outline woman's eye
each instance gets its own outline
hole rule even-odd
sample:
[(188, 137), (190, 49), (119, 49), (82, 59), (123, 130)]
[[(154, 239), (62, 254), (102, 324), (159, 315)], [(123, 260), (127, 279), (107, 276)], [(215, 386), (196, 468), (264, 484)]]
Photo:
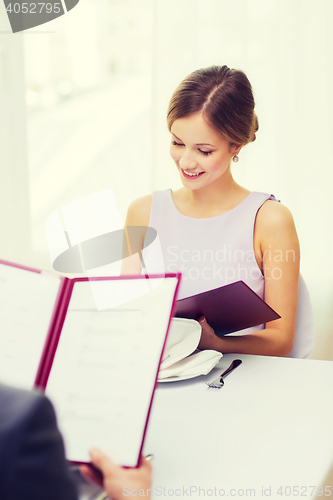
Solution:
[(172, 145), (179, 146), (183, 146), (183, 144), (181, 143), (177, 143), (176, 141), (172, 141)]
[(213, 151), (203, 151), (199, 149), (199, 150), (203, 155), (207, 156), (213, 153)]

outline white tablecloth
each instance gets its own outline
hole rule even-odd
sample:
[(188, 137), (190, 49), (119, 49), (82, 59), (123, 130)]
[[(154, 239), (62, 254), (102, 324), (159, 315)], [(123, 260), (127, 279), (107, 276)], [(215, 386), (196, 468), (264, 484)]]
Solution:
[[(153, 498), (183, 497), (190, 498), (201, 498), (209, 496), (215, 498), (231, 497), (238, 498), (268, 497), (282, 500), (288, 497), (315, 498), (319, 490), (313, 490), (314, 486), (322, 486), (333, 462), (333, 362), (243, 355), (225, 355), (215, 369), (208, 375), (186, 381), (160, 384), (156, 392), (146, 438), (144, 453), (154, 453), (153, 465), (154, 469)], [(243, 360), (242, 365), (226, 378), (224, 387), (220, 389), (209, 388), (204, 382), (214, 380), (236, 357)], [(333, 497), (333, 485), (325, 485), (330, 487), (331, 495), (323, 493), (322, 498)]]

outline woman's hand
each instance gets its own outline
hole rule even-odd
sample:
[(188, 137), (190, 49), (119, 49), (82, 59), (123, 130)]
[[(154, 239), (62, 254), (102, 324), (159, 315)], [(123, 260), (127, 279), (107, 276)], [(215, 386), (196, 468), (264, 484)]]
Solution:
[(219, 338), (215, 333), (213, 329), (207, 322), (205, 317), (201, 316), (198, 320), (202, 328), (201, 338), (198, 347), (199, 349), (204, 350), (210, 349), (213, 350), (219, 350), (219, 345), (218, 345), (220, 340)]

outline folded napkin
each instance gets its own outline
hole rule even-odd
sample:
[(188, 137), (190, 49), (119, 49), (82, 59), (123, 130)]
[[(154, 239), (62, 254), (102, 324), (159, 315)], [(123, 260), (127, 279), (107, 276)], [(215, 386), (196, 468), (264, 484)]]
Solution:
[(177, 362), (185, 358), (195, 351), (199, 343), (201, 335), (201, 326), (197, 321), (190, 319), (176, 318), (172, 318), (170, 327), (160, 369), (161, 370), (165, 369)]
[(179, 361), (165, 369), (160, 370), (158, 377), (159, 382), (169, 378), (179, 377), (184, 378), (189, 378), (201, 375), (206, 375), (213, 369), (222, 357), (222, 353), (212, 350), (204, 350), (191, 355), (186, 358)]
[(216, 364), (218, 363), (222, 356), (220, 352), (209, 350), (194, 353), (199, 343), (201, 335), (201, 325), (195, 320), (179, 318), (172, 318), (166, 345), (158, 377), (159, 382), (174, 377), (189, 378), (209, 373)]

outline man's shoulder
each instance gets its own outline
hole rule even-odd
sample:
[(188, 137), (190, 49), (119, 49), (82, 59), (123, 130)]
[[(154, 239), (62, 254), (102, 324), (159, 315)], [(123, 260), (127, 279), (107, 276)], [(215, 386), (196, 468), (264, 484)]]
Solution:
[(31, 390), (25, 390), (0, 384), (0, 435), (11, 431), (19, 432), (20, 428), (25, 426), (27, 422), (33, 418), (36, 413), (45, 415), (46, 413), (53, 416), (53, 409), (51, 404), (47, 398), (41, 393), (39, 391)]
[(0, 498), (25, 498), (35, 500), (46, 498), (58, 500), (71, 500), (76, 499), (75, 488), (70, 477), (65, 458), (62, 438), (57, 427), (55, 413), (52, 405), (48, 398), (38, 391), (28, 391), (0, 385), (0, 467), (4, 473), (0, 485)]
[(42, 400), (46, 399), (44, 395), (38, 391), (32, 390), (31, 391), (9, 386), (8, 385), (0, 384), (0, 413), (8, 411), (16, 411), (18, 414), (20, 409), (22, 412), (25, 408), (28, 409), (33, 406), (41, 404)]

